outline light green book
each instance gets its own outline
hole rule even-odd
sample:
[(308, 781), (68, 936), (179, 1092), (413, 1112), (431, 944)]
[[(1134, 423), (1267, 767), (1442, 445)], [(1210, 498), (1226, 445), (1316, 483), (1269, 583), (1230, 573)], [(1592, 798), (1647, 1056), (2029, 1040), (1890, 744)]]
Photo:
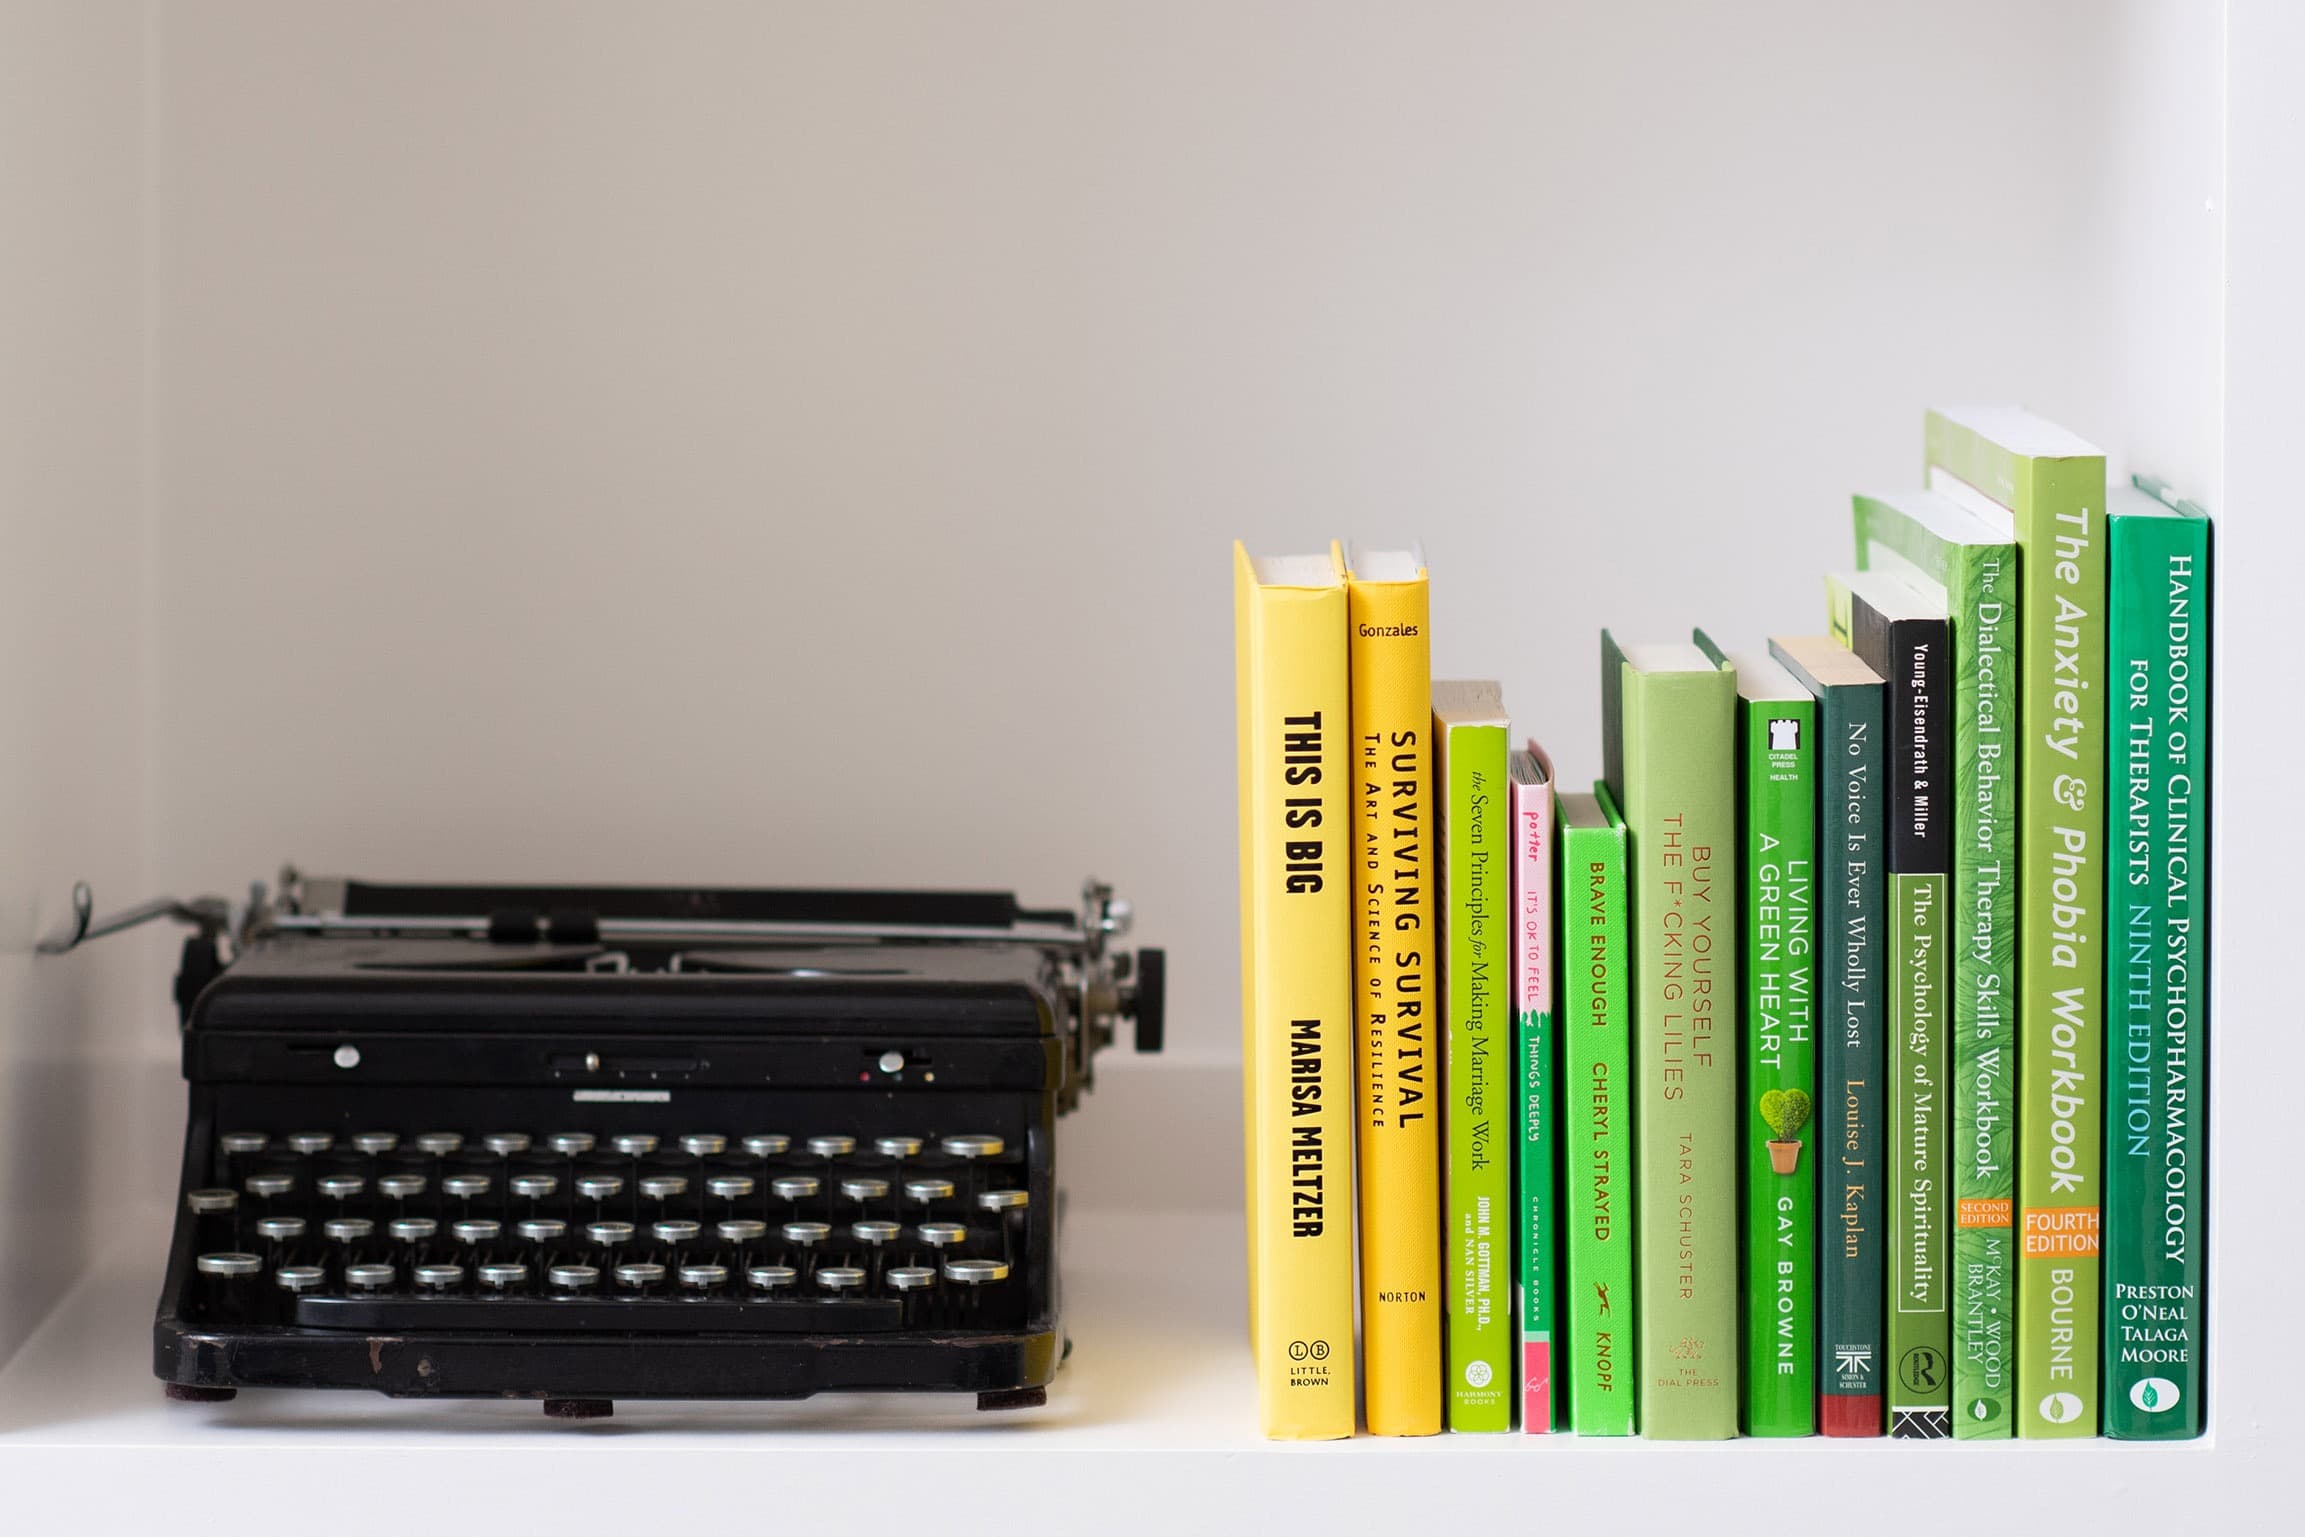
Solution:
[(1970, 508), (2018, 546), (2023, 570), (2018, 637), (2023, 745), (2018, 773), (2019, 846), (2017, 1435), (2030, 1438), (2094, 1436), (2100, 1421), (2099, 1381), (2105, 969), (2109, 960), (2105, 903), (2106, 677), (2106, 507), (2104, 454), (2071, 433), (2016, 408), (1930, 412), (1924, 434), (1931, 487)]
[(1624, 809), (1630, 862), (1635, 1060), (1635, 1183), (1640, 1192), (1636, 1252), (1640, 1429), (1651, 1439), (1718, 1439), (1737, 1434), (1740, 1343), (1738, 1336), (1736, 1030), (1738, 975), (1735, 926), (1738, 884), (1734, 743), (1735, 678), (1688, 642), (1623, 648), (1603, 632), (1603, 734), (1607, 784)]
[(1432, 688), (1436, 782), (1443, 879), (1439, 900), (1442, 981), (1446, 999), (1443, 1226), (1448, 1427), (1454, 1431), (1510, 1431), (1515, 1394), (1513, 1276), (1514, 1033), (1511, 1006), (1511, 801), (1507, 774), (1508, 724), (1496, 682), (1435, 682)]
[(1765, 652), (1726, 652), (1700, 630), (1694, 638), (1710, 659), (1734, 671), (1738, 697), (1739, 831), (1743, 879), (1738, 941), (1743, 977), (1741, 1028), (1743, 1163), (1740, 1184), (1745, 1372), (1741, 1416), (1746, 1435), (1807, 1436), (1816, 1430), (1816, 1132), (1816, 848), (1818, 824), (1817, 703), (1810, 690)]
[(1954, 650), (1952, 718), (1954, 781), (1949, 1021), (1954, 1091), (1951, 1105), (1953, 1432), (1956, 1438), (2003, 1438), (2012, 1434), (2015, 1403), (2015, 1253), (2013, 1221), (2016, 1169), (2017, 780), (2020, 746), (2016, 632), (2020, 579), (2017, 546), (1949, 497), (1921, 490), (1853, 499), (1857, 565), (1899, 574), (1931, 597), (1941, 596), (1952, 623)]

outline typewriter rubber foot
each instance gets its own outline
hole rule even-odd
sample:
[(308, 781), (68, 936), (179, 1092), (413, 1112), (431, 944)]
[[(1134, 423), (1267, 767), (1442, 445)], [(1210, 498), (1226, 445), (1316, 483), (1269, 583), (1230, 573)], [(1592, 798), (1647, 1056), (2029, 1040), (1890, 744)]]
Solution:
[(237, 1389), (228, 1387), (211, 1387), (170, 1382), (163, 1385), (166, 1398), (172, 1402), (189, 1403), (219, 1403), (232, 1401), (237, 1395)]
[(586, 1420), (607, 1418), (613, 1415), (613, 1400), (588, 1398), (548, 1398), (543, 1401), (543, 1412), (549, 1418), (565, 1420)]
[(977, 1407), (980, 1412), (1023, 1409), (1041, 1407), (1047, 1403), (1048, 1394), (1045, 1385), (1012, 1389), (982, 1392), (977, 1395)]

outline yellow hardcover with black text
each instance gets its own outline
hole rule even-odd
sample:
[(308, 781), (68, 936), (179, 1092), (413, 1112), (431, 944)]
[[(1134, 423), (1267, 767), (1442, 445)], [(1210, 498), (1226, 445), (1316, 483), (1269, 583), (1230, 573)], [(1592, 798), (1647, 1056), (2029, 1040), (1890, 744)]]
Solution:
[(1353, 1032), (1350, 850), (1352, 819), (1346, 587), (1334, 555), (1253, 558), (1235, 543), (1242, 886), (1244, 1075), (1251, 1331), (1263, 1432), (1277, 1439), (1349, 1438), (1356, 1420), (1353, 1319)]
[(1347, 564), (1351, 678), (1352, 930), (1359, 1079), (1355, 1103), (1363, 1369), (1367, 1428), (1377, 1435), (1430, 1435), (1442, 1430), (1439, 1057), (1434, 1032), (1432, 729), (1428, 577), (1419, 554), (1398, 551), (1354, 552)]

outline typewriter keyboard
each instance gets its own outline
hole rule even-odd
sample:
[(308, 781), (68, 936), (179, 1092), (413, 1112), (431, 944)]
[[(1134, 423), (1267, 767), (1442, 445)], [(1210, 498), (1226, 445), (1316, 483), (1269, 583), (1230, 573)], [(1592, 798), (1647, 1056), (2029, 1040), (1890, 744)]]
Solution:
[(370, 1331), (461, 1329), (634, 1332), (731, 1330), (822, 1334), (1015, 1328), (1022, 1319), (1032, 1206), (1023, 1151), (995, 1135), (873, 1136), (764, 1132), (619, 1133), (571, 1131), (227, 1132), (216, 1139), (213, 1186), (186, 1192), (195, 1258), (188, 1316), (220, 1326), (274, 1324)]

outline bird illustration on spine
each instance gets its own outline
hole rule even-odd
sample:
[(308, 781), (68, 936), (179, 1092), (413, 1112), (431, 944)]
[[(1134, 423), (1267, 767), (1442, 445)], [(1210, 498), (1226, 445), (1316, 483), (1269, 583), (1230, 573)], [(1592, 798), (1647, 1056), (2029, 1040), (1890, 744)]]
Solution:
[(1790, 1175), (1796, 1172), (1801, 1145), (1797, 1135), (1808, 1121), (1813, 1106), (1809, 1094), (1801, 1089), (1773, 1089), (1766, 1090), (1759, 1098), (1759, 1114), (1774, 1135), (1767, 1145), (1773, 1172), (1779, 1175)]

